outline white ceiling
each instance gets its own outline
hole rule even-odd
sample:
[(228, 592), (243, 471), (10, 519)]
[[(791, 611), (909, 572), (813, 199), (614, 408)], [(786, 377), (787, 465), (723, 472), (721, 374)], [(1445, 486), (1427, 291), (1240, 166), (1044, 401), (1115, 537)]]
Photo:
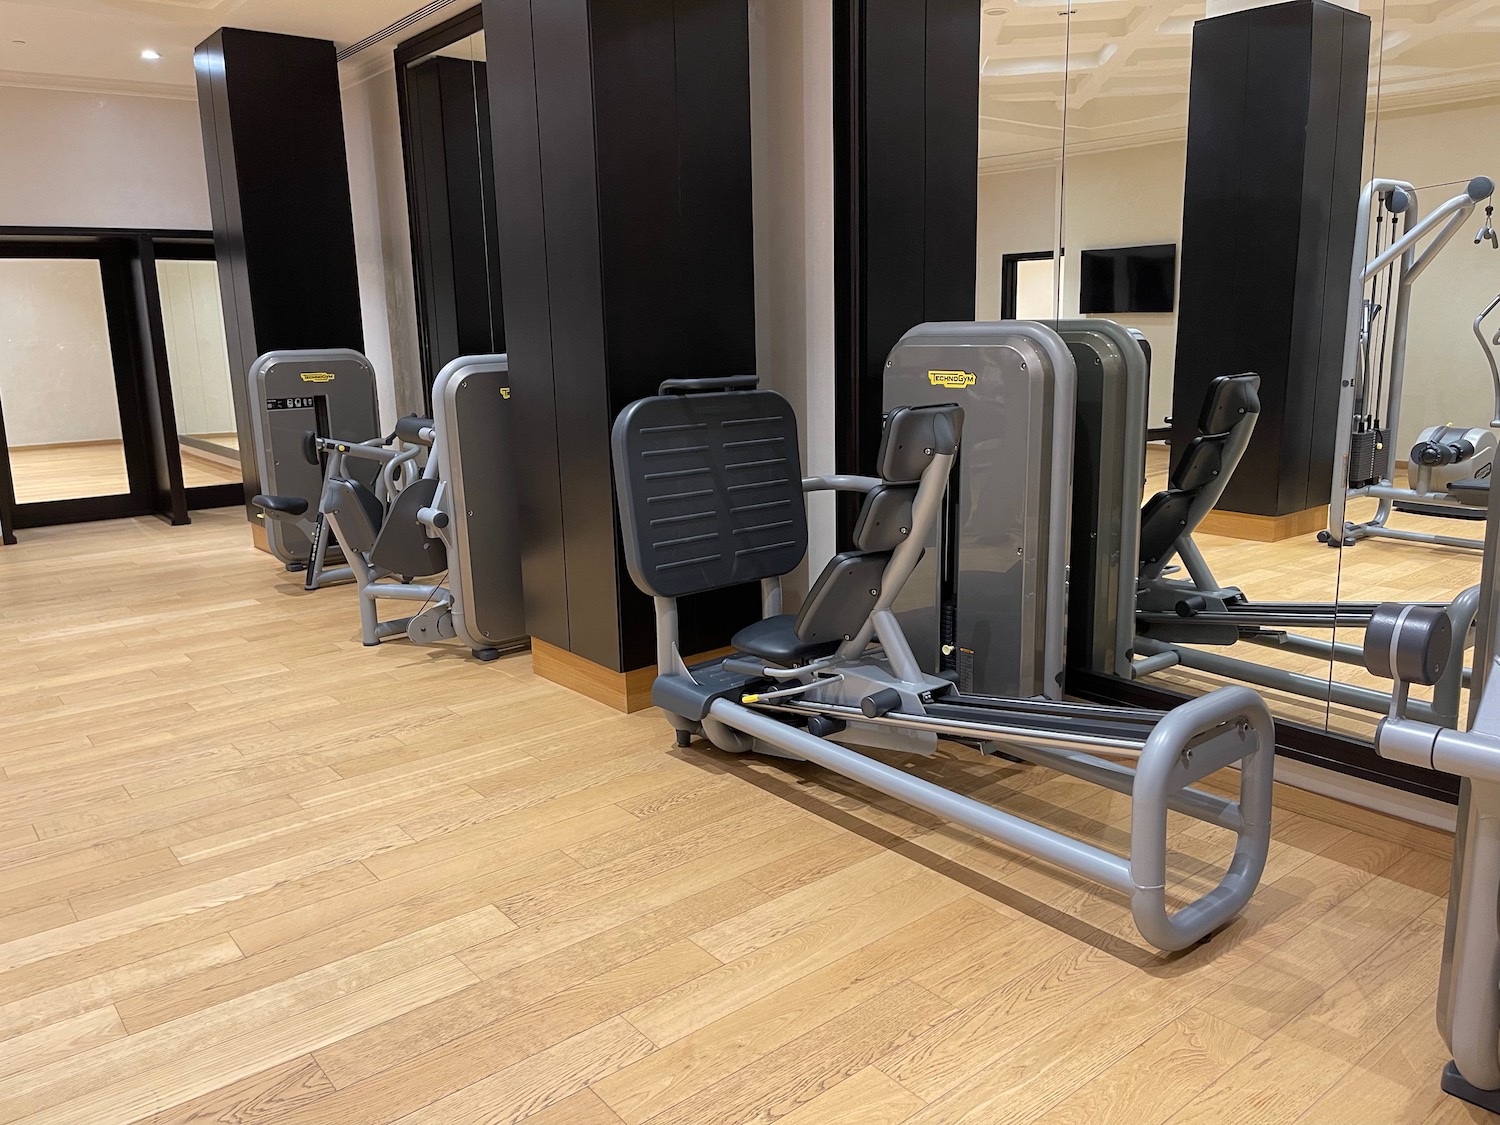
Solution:
[[(194, 85), (192, 58), (194, 47), (219, 27), (228, 26), (330, 39), (341, 48), (391, 24), (423, 5), (423, 0), (0, 0), (0, 84), (126, 92), (192, 97)], [(477, 0), (460, 0), (381, 45), (385, 60), (395, 43), (470, 6)], [(154, 49), (163, 57), (153, 62), (140, 58), (142, 49)]]
[[(1259, 4), (1228, 0), (1070, 0), (982, 0), (980, 166), (985, 170), (1051, 163), (1063, 144), (1065, 112), (1068, 150), (1117, 147), (1180, 137), (1185, 134), (1192, 25), (1197, 19)], [(1348, 0), (1343, 6), (1362, 9), (1372, 18), (1371, 99), (1380, 69), (1381, 110), (1500, 97), (1500, 0)]]

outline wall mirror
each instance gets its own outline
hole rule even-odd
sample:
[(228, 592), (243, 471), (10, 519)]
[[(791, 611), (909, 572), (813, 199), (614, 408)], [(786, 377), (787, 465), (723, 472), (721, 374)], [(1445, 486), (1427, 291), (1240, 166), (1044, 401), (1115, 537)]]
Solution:
[(500, 286), (500, 268), (484, 35), (480, 10), (475, 8), (399, 46), (396, 59), (411, 226), (424, 397), (430, 401), (430, 387), (443, 366), (458, 356), (505, 351), (505, 337)]

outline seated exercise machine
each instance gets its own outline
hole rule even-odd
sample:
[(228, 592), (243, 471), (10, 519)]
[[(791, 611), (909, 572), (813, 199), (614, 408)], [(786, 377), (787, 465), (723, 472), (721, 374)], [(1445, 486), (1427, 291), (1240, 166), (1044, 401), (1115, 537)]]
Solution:
[[(1391, 445), (1399, 433), (1406, 362), (1411, 286), (1475, 210), (1494, 190), (1493, 180), (1483, 176), (1472, 179), (1463, 193), (1448, 200), (1424, 218), (1420, 216), (1416, 188), (1403, 181), (1376, 179), (1365, 186), (1359, 206), (1355, 258), (1349, 296), (1328, 529), (1318, 532), (1319, 540), (1333, 547), (1351, 547), (1363, 538), (1381, 537), (1452, 547), (1482, 549), (1481, 540), (1392, 527), (1389, 522), (1393, 510), (1458, 518), (1483, 519), (1489, 474), (1498, 443), (1490, 427), (1440, 426), (1424, 428), (1409, 453), (1406, 486), (1394, 484)], [(1345, 520), (1348, 500), (1367, 497), (1379, 500), (1373, 518), (1359, 523)], [(1500, 374), (1490, 360), (1495, 393), (1491, 426), (1500, 425)], [(1488, 218), (1475, 241), (1500, 245)], [(1374, 256), (1366, 263), (1365, 256), (1372, 246), (1372, 214)]]
[[(939, 676), (922, 670), (903, 625), (913, 614), (896, 608), (922, 565), (951, 570), (953, 536), (940, 537), (940, 512), (975, 499), (948, 488), (964, 425), (964, 411), (950, 402), (896, 408), (888, 412), (875, 475), (802, 478), (796, 419), (787, 400), (746, 378), (668, 380), (657, 395), (628, 405), (614, 423), (612, 447), (626, 557), (633, 581), (656, 601), (658, 670), (652, 700), (665, 711), (682, 746), (700, 735), (725, 752), (758, 751), (812, 762), (1126, 895), (1141, 936), (1164, 951), (1184, 948), (1222, 927), (1248, 902), (1263, 869), (1270, 831), (1274, 728), (1264, 703), (1250, 688), (1226, 687), (1164, 713), (961, 692), (956, 669)], [(1056, 832), (887, 764), (861, 747), (931, 756), (941, 739), (1015, 757), (1132, 795), (1130, 855), (1124, 857)], [(747, 582), (760, 582), (764, 616), (733, 637), (734, 655), (688, 667), (678, 651), (677, 598)], [(1219, 886), (1170, 914), (1166, 904), (1166, 819), (1169, 808), (1236, 832), (1235, 853)], [(781, 613), (781, 577), (799, 565), (807, 546), (805, 490), (850, 490), (864, 495), (853, 548), (828, 562), (797, 615)], [(890, 365), (942, 378), (983, 377), (985, 363), (955, 370), (930, 367), (924, 346), (902, 344), (891, 354)], [(1046, 364), (1045, 341), (1024, 327), (990, 343), (992, 360), (1015, 354)], [(1195, 781), (1234, 763), (1241, 767), (1238, 801), (1191, 788)], [(1035, 504), (1043, 490), (1034, 476), (1021, 488), (985, 497), (991, 503)], [(1025, 556), (1028, 546), (1007, 540), (992, 545), (1001, 554)], [(1057, 389), (1052, 373), (1038, 372), (1040, 386)], [(963, 335), (970, 326), (924, 326)], [(995, 636), (996, 649), (1014, 644), (1016, 637)]]
[[(925, 560), (902, 596), (903, 621), (924, 670), (955, 674), (961, 689), (987, 694), (1058, 695), (1065, 628), (1068, 666), (1133, 679), (1179, 665), (1384, 714), (1391, 696), (1380, 689), (1307, 675), (1195, 647), (1249, 643), (1362, 666), (1361, 646), (1303, 635), (1294, 629), (1363, 628), (1376, 608), (1374, 603), (1255, 602), (1215, 578), (1192, 536), (1216, 504), (1250, 440), (1259, 411), (1257, 375), (1233, 375), (1216, 379), (1199, 418), (1200, 434), (1184, 449), (1166, 490), (1141, 505), (1149, 362), (1138, 335), (1106, 319), (917, 326), (898, 345), (926, 362), (886, 368), (885, 404), (954, 401), (966, 411), (966, 436), (953, 503), (943, 517), (952, 535), (951, 554)], [(1431, 704), (1413, 701), (1414, 713), (1440, 722), (1456, 719), (1463, 673), (1462, 655), (1479, 595), (1477, 587), (1459, 595), (1450, 608), (1457, 654)], [(993, 637), (1018, 637), (1023, 658), (1004, 663), (982, 655)], [(1072, 536), (1069, 551), (1046, 550), (1059, 531)], [(1186, 580), (1170, 569), (1180, 559)]]
[(1500, 560), (1500, 518), (1488, 520), (1469, 730), (1410, 719), (1405, 705), (1410, 684), (1432, 684), (1442, 676), (1451, 650), (1448, 618), (1432, 608), (1382, 605), (1365, 634), (1366, 661), (1371, 673), (1395, 679), (1391, 712), (1376, 730), (1376, 749), (1383, 757), (1455, 774), (1461, 779), (1452, 875), (1449, 892), (1437, 1010), (1439, 1031), (1453, 1055), (1441, 1078), (1443, 1091), (1495, 1113), (1500, 1113), (1500, 891), (1500, 662), (1500, 611), (1496, 567)]
[[(518, 517), (509, 455), (508, 420), (511, 391), (507, 358), (502, 354), (458, 358), (444, 368), (433, 385), (433, 418), (402, 418), (390, 438), (379, 442), (347, 442), (310, 433), (303, 436), (311, 457), (327, 459), (318, 513), (340, 545), (358, 589), (362, 639), (368, 647), (400, 634), (421, 645), (457, 637), (482, 661), (528, 645), (521, 586)], [(421, 603), (415, 614), (381, 620), (377, 603), (385, 600)], [(273, 513), (301, 506), (297, 498), (257, 497), (256, 502)], [(314, 566), (321, 564), (324, 535), (314, 547)], [(368, 484), (360, 465), (374, 466), (374, 485)], [(446, 579), (419, 583), (442, 573)]]
[[(258, 357), (247, 374), (252, 434), (261, 496), (282, 498), (282, 506), (261, 512), (269, 552), (291, 571), (308, 570), (307, 587), (313, 590), (321, 582), (350, 581), (353, 573), (346, 568), (324, 572), (321, 557), (314, 566), (315, 543), (319, 526), (316, 512), (324, 475), (320, 457), (307, 460), (305, 434), (310, 433), (370, 439), (380, 431), (375, 371), (366, 357), (346, 348), (271, 352)], [(373, 475), (364, 483), (374, 485)]]

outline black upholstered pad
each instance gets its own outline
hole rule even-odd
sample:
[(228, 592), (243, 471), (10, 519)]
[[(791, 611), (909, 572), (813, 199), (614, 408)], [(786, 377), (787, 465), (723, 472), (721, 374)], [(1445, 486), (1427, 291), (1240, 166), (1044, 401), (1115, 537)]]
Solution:
[(1172, 473), (1170, 483), (1173, 488), (1193, 492), (1197, 492), (1213, 481), (1222, 472), (1223, 452), (1228, 440), (1228, 434), (1200, 435), (1191, 440)]
[(840, 640), (804, 641), (795, 632), (795, 617), (789, 613), (758, 621), (735, 634), (730, 643), (739, 652), (782, 666), (789, 666), (832, 653), (838, 646)]
[(807, 532), (795, 414), (788, 402), (776, 392), (760, 390), (650, 397), (631, 404), (615, 419), (612, 446), (626, 559), (633, 580), (643, 591), (658, 596), (676, 597), (785, 574), (797, 566), (806, 550)]
[(1186, 529), (1187, 517), (1194, 495), (1180, 490), (1170, 489), (1155, 494), (1143, 508), (1140, 535), (1140, 562), (1142, 566), (1152, 565), (1169, 555)]
[(1260, 413), (1258, 393), (1261, 378), (1256, 373), (1219, 376), (1212, 380), (1199, 421), (1199, 433), (1211, 435), (1228, 433), (1241, 418), (1248, 414)]
[(286, 496), (257, 494), (252, 498), (251, 503), (265, 511), (273, 513), (295, 516), (304, 515), (308, 509), (309, 504), (306, 498)]

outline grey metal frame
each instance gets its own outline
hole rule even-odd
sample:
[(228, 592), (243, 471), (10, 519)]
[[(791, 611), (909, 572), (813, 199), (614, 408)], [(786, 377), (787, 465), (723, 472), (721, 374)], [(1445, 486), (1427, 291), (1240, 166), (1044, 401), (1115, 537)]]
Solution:
[[(1382, 757), (1456, 774), (1462, 779), (1437, 1008), (1439, 1029), (1454, 1058), (1441, 1076), (1444, 1091), (1500, 1114), (1500, 904), (1500, 662), (1500, 595), (1495, 568), (1500, 561), (1500, 519), (1492, 518), (1487, 523), (1479, 624), (1469, 730), (1411, 719), (1406, 704), (1408, 685), (1397, 678), (1390, 713), (1377, 730), (1376, 748)], [(1401, 652), (1413, 653), (1425, 646), (1409, 613), (1394, 605), (1385, 608), (1394, 620), (1387, 653), (1373, 653), (1372, 670), (1382, 661), (1399, 670)]]
[[(506, 355), (463, 356), (447, 364), (434, 384), (432, 425), (423, 428), (415, 445), (394, 437), (389, 444), (321, 442), (329, 454), (327, 480), (343, 475), (350, 457), (379, 465), (377, 496), (392, 498), (417, 478), (437, 482), (432, 503), (414, 513), (426, 536), (444, 542), (449, 565), (445, 584), (388, 581), (392, 573), (375, 566), (363, 551), (345, 549), (358, 586), (362, 640), (367, 647), (401, 634), (419, 645), (457, 638), (479, 659), (488, 661), (528, 645), (520, 583), (520, 552), (513, 482), (507, 471), (479, 481), (466, 480), (462, 470), (468, 445), (498, 454), (500, 465), (509, 465), (504, 433), (497, 432), (496, 415), (483, 410), (464, 411), (458, 404), (467, 391), (501, 402), (510, 392)], [(388, 620), (380, 617), (378, 603), (384, 599), (422, 603), (420, 612)], [(350, 541), (340, 530), (338, 516), (326, 491), (320, 508), (342, 544)]]
[[(1467, 191), (1446, 201), (1424, 218), (1420, 217), (1416, 187), (1401, 180), (1374, 179), (1364, 187), (1359, 206), (1349, 301), (1346, 313), (1346, 343), (1342, 366), (1328, 526), (1322, 538), (1335, 547), (1373, 536), (1470, 549), (1483, 549), (1481, 540), (1390, 527), (1389, 521), (1395, 502), (1404, 501), (1474, 512), (1474, 508), (1443, 492), (1396, 486), (1389, 476), (1370, 486), (1349, 488), (1349, 462), (1359, 373), (1360, 341), (1365, 315), (1365, 284), (1388, 268), (1396, 269), (1395, 310), (1386, 310), (1391, 336), (1389, 409), (1383, 423), (1392, 436), (1399, 432), (1409, 322), (1410, 292), (1413, 283), (1454, 236), (1479, 203), (1493, 191), (1493, 183), (1483, 176), (1471, 181)], [(1366, 264), (1373, 212), (1381, 196), (1392, 191), (1403, 192), (1408, 198), (1406, 233)], [(1348, 500), (1368, 496), (1379, 500), (1376, 516), (1360, 524), (1345, 520)], [(1495, 413), (1500, 418), (1500, 379), (1497, 375)]]

